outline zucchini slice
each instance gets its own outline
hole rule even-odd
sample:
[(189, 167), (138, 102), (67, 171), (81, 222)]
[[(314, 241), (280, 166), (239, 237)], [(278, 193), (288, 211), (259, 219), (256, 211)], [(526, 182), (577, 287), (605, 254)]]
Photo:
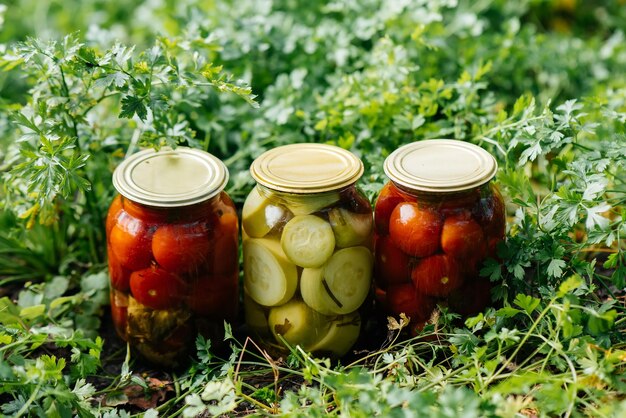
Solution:
[(268, 234), (275, 225), (279, 223), (286, 213), (286, 209), (281, 206), (273, 204), (272, 200), (262, 195), (256, 186), (250, 193), (246, 199), (242, 211), (242, 224), (244, 229), (248, 235), (254, 238), (261, 238)]
[(310, 308), (300, 300), (294, 299), (285, 304), (272, 308), (269, 313), (268, 320), (271, 332), (279, 343), (282, 342), (279, 335), (287, 342), (292, 345), (300, 345), (307, 351), (310, 345), (318, 341), (327, 335), (330, 324), (330, 319), (318, 313)]
[(291, 261), (297, 265), (306, 268), (322, 266), (329, 258), (332, 254), (335, 246), (335, 238), (330, 224), (318, 216), (312, 215), (300, 215), (291, 219), (284, 227), (281, 239), (281, 245), (284, 252)]
[(336, 203), (340, 200), (340, 195), (336, 192), (328, 192), (319, 194), (305, 195), (283, 194), (277, 194), (276, 196), (283, 201), (285, 206), (296, 216), (307, 215), (317, 212)]
[(361, 327), (361, 319), (358, 312), (354, 312), (353, 314), (342, 316), (331, 323), (330, 328), (326, 336), (310, 347), (310, 351), (325, 354), (329, 354), (336, 358), (341, 357), (348, 353), (350, 349), (358, 339)]
[(244, 262), (244, 288), (253, 300), (262, 306), (274, 306), (283, 304), (293, 297), (297, 286), (298, 278), (296, 266), (289, 262), (277, 241), (266, 239), (258, 239), (250, 238), (245, 240), (243, 244)]
[(301, 274), (300, 281), (300, 292), (304, 302), (312, 309), (325, 315), (332, 315), (336, 313), (335, 310), (341, 307), (342, 303), (333, 295), (330, 294), (328, 289), (324, 287), (324, 268), (304, 268)]
[(323, 268), (313, 269), (304, 269), (301, 278), (300, 290), (303, 300), (313, 309), (326, 315), (342, 315), (356, 311), (365, 300), (369, 292), (371, 285), (373, 258), (370, 251), (365, 247), (360, 246), (347, 248), (337, 251)]

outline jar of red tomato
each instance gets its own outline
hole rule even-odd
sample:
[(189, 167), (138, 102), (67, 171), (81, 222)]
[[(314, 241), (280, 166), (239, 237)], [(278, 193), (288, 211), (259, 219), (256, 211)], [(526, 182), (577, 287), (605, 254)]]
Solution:
[(340, 357), (346, 354), (360, 335), (362, 307), (370, 295), (373, 263), (373, 219), (371, 205), (355, 184), (363, 172), (363, 165), (356, 156), (338, 147), (321, 144), (294, 144), (273, 149), (263, 154), (252, 163), (251, 174), (258, 183), (246, 199), (242, 213), (244, 277), (244, 306), (246, 322), (251, 332), (272, 353), (286, 353), (285, 343), (319, 354)]
[(496, 246), (505, 237), (505, 214), (502, 196), (491, 181), (497, 170), (496, 159), (485, 150), (473, 144), (454, 140), (425, 140), (406, 145), (393, 152), (385, 161), (384, 169), (390, 180), (381, 190), (375, 206), (376, 243), (375, 248), (375, 279), (377, 300), (388, 313), (397, 315), (404, 313), (411, 318), (410, 329), (414, 336), (430, 317), (437, 304), (447, 305), (449, 309), (465, 316), (476, 314), (490, 303), (491, 282), (480, 275), (481, 264), (489, 257), (496, 257)]
[(111, 305), (113, 322), (118, 333), (135, 351), (151, 362), (170, 367), (176, 366), (183, 362), (198, 332), (218, 343), (222, 338), (224, 320), (232, 321), (236, 318), (238, 299), (238, 219), (233, 202), (223, 190), (228, 180), (228, 173), (224, 164), (215, 157), (203, 151), (180, 147), (174, 150), (147, 150), (136, 153), (119, 165), (113, 175), (113, 183), (119, 194), (112, 202), (106, 220), (107, 245), (111, 290)]

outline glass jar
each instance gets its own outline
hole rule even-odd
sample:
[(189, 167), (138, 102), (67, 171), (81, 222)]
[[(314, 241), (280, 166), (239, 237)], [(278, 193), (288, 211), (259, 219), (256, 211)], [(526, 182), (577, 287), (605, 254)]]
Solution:
[(384, 169), (390, 180), (381, 191), (375, 205), (376, 242), (375, 247), (375, 291), (377, 303), (388, 313), (396, 315), (404, 313), (411, 318), (409, 329), (415, 336), (428, 320), (437, 304), (448, 306), (450, 310), (465, 316), (473, 315), (483, 310), (490, 302), (491, 282), (479, 274), (482, 263), (488, 257), (496, 258), (496, 246), (505, 237), (505, 213), (503, 199), (497, 188), (491, 181), (497, 171), (497, 163), (491, 154), (479, 147), (465, 142), (452, 140), (425, 140), (406, 145), (393, 152), (385, 161)]
[(112, 202), (106, 220), (106, 230), (111, 293), (112, 318), (117, 332), (137, 352), (147, 360), (168, 367), (174, 367), (184, 362), (198, 332), (218, 344), (223, 338), (223, 322), (236, 319), (238, 299), (238, 219), (234, 203), (223, 190), (228, 180), (228, 171), (220, 160), (203, 151), (180, 147), (175, 150), (147, 150), (134, 154), (119, 165), (113, 174), (113, 183), (119, 194)]
[(286, 353), (284, 343), (302, 346), (305, 350), (333, 357), (340, 357), (346, 354), (357, 340), (361, 327), (361, 309), (370, 294), (373, 263), (373, 219), (371, 205), (354, 184), (364, 172), (362, 162), (350, 152), (334, 146), (319, 144), (295, 144), (271, 149), (252, 162), (251, 173), (257, 184), (245, 201), (242, 214), (244, 275), (244, 306), (246, 322), (251, 332), (258, 337), (265, 348), (274, 353)]

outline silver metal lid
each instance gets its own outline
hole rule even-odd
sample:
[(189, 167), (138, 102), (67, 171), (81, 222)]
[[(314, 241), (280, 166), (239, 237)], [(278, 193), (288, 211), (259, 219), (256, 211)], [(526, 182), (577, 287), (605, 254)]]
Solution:
[(309, 193), (319, 193), (337, 190), (355, 183), (363, 175), (364, 168), (360, 159), (350, 152), (337, 146), (313, 143), (300, 143), (277, 147), (266, 152), (254, 160), (250, 169), (252, 177), (260, 184), (274, 190), (283, 192), (300, 194)]
[(396, 184), (406, 189), (427, 192), (457, 192), (480, 186), (488, 182), (495, 176), (497, 169), (497, 163), (495, 159), (490, 153), (478, 146), (458, 140), (438, 139), (419, 141), (400, 147), (387, 157), (384, 164), (384, 170), (387, 176)]
[(121, 195), (137, 203), (158, 207), (177, 207), (186, 206), (202, 202), (213, 197), (222, 191), (228, 182), (228, 170), (221, 160), (204, 151), (182, 147), (174, 149), (163, 149), (157, 152), (152, 149), (144, 150), (132, 155), (120, 164), (113, 173), (113, 185)]

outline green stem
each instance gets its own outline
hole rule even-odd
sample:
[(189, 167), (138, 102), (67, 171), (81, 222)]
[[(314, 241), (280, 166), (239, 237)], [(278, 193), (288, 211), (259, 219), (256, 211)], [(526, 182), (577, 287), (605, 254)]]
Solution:
[(127, 151), (125, 157), (127, 157), (133, 154), (134, 152), (142, 132), (142, 129), (138, 128), (136, 128), (133, 132), (129, 146)]
[[(65, 97), (69, 100), (71, 100), (70, 94), (63, 69), (64, 68), (59, 64), (59, 69), (61, 77), (62, 83), (62, 89)], [(67, 109), (65, 106), (65, 112), (69, 118), (72, 124), (72, 128), (74, 135), (74, 137), (78, 140), (79, 135), (78, 134), (76, 121), (73, 115)]]
[(93, 183), (87, 174), (85, 174), (85, 179), (92, 185), (91, 190), (84, 193), (86, 205), (93, 220), (93, 224), (86, 228), (87, 230), (90, 247), (91, 260), (93, 264), (97, 264), (104, 260), (104, 255), (103, 246), (104, 241), (102, 232), (104, 228), (103, 227), (104, 217), (99, 206), (95, 195)]
[(528, 122), (541, 119), (544, 117), (542, 116), (535, 116), (535, 117), (524, 119), (504, 125), (498, 125), (482, 133), (473, 139), (479, 139), (482, 137), (488, 137), (492, 134), (497, 132), (516, 127), (520, 125), (524, 122)]
[(42, 384), (40, 382), (33, 391), (30, 397), (29, 398), (20, 409), (15, 416), (15, 418), (18, 418), (28, 411), (29, 408), (36, 398), (38, 394)]
[[(185, 397), (191, 393), (191, 390), (187, 390), (184, 392), (179, 394), (175, 397), (164, 403), (158, 406), (157, 409), (160, 412), (169, 411), (169, 408), (178, 404), (183, 401)], [(159, 414), (165, 416), (172, 418), (176, 417), (182, 413), (185, 407), (179, 408), (179, 410), (172, 414)], [(175, 379), (175, 384), (177, 381)]]
[(435, 387), (451, 377), (455, 376), (467, 370), (472, 367), (474, 366), (472, 365), (466, 365), (454, 370), (450, 373), (442, 378), (438, 379), (423, 387), (419, 388), (419, 392), (427, 392), (431, 389)]
[(260, 402), (256, 400), (250, 396), (243, 393), (239, 393), (239, 397), (240, 395), (244, 400), (257, 406), (271, 413), (276, 412), (275, 409)]
[(572, 145), (585, 151), (595, 151), (595, 150), (589, 147), (583, 145), (577, 142), (572, 142)]
[(533, 323), (527, 333), (525, 334), (523, 339), (518, 344), (512, 355), (508, 357), (504, 363), (497, 372), (488, 379), (486, 383), (487, 387), (493, 379), (493, 376), (497, 375), (501, 373), (508, 367), (531, 336), (541, 320), (549, 311), (552, 305), (553, 300), (549, 303), (544, 309)]
[(111, 97), (116, 96), (121, 94), (121, 92), (113, 92), (115, 93), (106, 94), (102, 94), (94, 103), (89, 106), (85, 108), (81, 114), (82, 117), (85, 117), (88, 113), (90, 111), (105, 99)]
[(477, 138), (481, 140), (489, 143), (495, 146), (498, 151), (506, 158), (507, 154), (503, 147), (495, 140), (483, 135), (482, 135)]
[(611, 297), (615, 300), (616, 300), (616, 297), (612, 290), (602, 279), (600, 274), (594, 273), (594, 276), (600, 283)]

